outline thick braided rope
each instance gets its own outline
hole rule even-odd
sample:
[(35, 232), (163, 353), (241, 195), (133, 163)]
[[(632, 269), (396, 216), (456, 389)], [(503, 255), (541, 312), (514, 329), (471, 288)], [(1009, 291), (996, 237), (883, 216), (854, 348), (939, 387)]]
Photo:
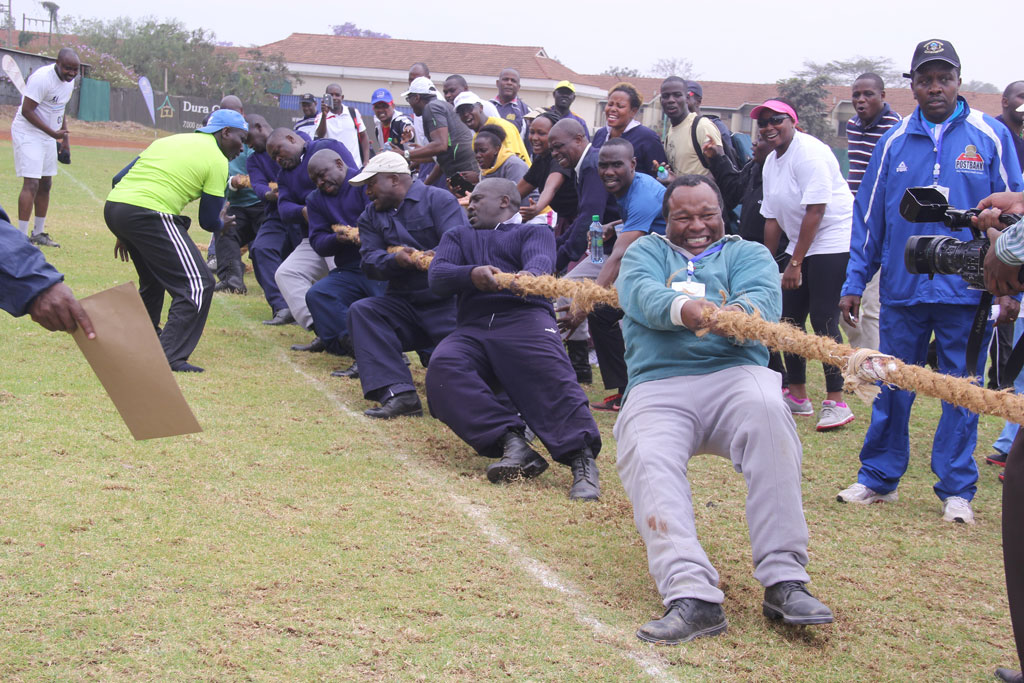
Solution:
[(333, 224), (331, 227), (334, 233), (339, 236), (339, 240), (356, 244), (360, 244), (358, 228), (339, 224)]
[[(252, 187), (250, 177), (247, 175), (238, 175), (235, 182), (239, 190), (240, 189), (250, 188)], [(272, 190), (277, 188), (278, 186), (276, 182), (271, 181), (267, 184)]]
[[(827, 337), (808, 334), (787, 323), (774, 323), (763, 320), (758, 313), (750, 314), (740, 311), (724, 309), (707, 313), (702, 325), (701, 335), (711, 331), (741, 341), (754, 340), (780, 351), (792, 353), (838, 367), (843, 371), (846, 389), (870, 404), (879, 390), (876, 382), (934, 397), (976, 412), (997, 416), (1018, 423), (1024, 421), (1024, 396), (986, 389), (967, 378), (939, 374), (923, 367), (906, 364), (894, 357), (869, 349), (856, 349)], [(598, 303), (618, 307), (617, 292), (612, 288), (600, 287), (590, 280), (566, 280), (551, 276), (499, 273), (494, 277), (502, 287), (521, 295), (536, 295), (551, 299), (562, 297), (573, 298), (573, 310), (588, 312)], [(420, 269), (427, 270), (432, 259), (432, 254), (416, 251), (411, 256)], [(393, 252), (402, 247), (388, 247)]]

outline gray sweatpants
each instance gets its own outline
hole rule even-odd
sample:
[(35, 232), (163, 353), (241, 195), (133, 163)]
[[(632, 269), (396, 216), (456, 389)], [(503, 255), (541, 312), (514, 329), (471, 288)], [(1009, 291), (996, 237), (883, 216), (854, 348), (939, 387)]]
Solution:
[(293, 316), (298, 324), (307, 330), (312, 329), (313, 321), (304, 296), (314, 283), (326, 276), (334, 266), (334, 257), (324, 258), (317, 254), (310, 245), (308, 238), (304, 238), (280, 265), (275, 274), (275, 281)]
[(754, 564), (754, 576), (764, 587), (786, 580), (809, 581), (806, 571), (808, 534), (801, 501), (801, 465), (802, 449), (790, 411), (783, 401), (777, 373), (762, 366), (742, 366), (696, 376), (680, 376), (640, 383), (630, 391), (615, 424), (618, 474), (634, 507), (634, 520), (647, 548), (649, 570), (666, 605), (678, 598), (696, 598), (715, 603), (723, 603), (724, 595), (717, 587), (719, 577), (697, 539), (687, 467), (691, 455), (705, 453), (729, 458), (747, 482), (746, 514)]

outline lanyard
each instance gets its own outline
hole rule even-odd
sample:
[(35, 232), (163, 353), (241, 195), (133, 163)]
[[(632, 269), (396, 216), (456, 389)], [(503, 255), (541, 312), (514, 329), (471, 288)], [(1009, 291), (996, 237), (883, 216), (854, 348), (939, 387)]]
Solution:
[(694, 264), (705, 257), (721, 251), (724, 246), (724, 242), (722, 242), (713, 247), (706, 250), (689, 260), (687, 264), (687, 282), (692, 281), (693, 276), (695, 273), (695, 269)]

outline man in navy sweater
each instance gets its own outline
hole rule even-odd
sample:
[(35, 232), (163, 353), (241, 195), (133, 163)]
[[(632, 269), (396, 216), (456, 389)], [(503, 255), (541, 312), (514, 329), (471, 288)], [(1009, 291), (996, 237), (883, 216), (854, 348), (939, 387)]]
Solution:
[(332, 226), (337, 225), (354, 227), (368, 202), (364, 188), (350, 185), (349, 181), (357, 175), (358, 171), (346, 165), (335, 151), (323, 148), (312, 155), (308, 165), (309, 175), (318, 188), (307, 196), (306, 205), (311, 248), (323, 258), (332, 257), (335, 265), (328, 275), (314, 284), (306, 294), (306, 300), (317, 336), (309, 346), (292, 349), (316, 352), (325, 350), (336, 355), (351, 355), (352, 347), (347, 328), (347, 316), (349, 305), (362, 298), (384, 294), (386, 283), (367, 278), (360, 266), (359, 243), (342, 233), (335, 233)]
[(254, 274), (272, 311), (272, 318), (262, 323), (271, 325), (281, 325), (295, 322), (277, 286), (274, 276), (279, 266), (300, 241), (297, 227), (290, 230), (281, 219), (278, 209), (278, 188), (277, 184), (280, 167), (267, 151), (267, 142), (272, 129), (264, 117), (250, 114), (245, 118), (250, 127), (247, 143), (254, 151), (246, 161), (246, 168), (253, 191), (261, 198), (264, 204), (264, 217), (256, 236), (250, 247), (250, 258), (253, 262)]
[(300, 239), (299, 243), (276, 271), (275, 280), (288, 307), (297, 324), (306, 329), (312, 329), (312, 318), (305, 302), (305, 294), (313, 283), (325, 276), (334, 263), (317, 254), (309, 244), (309, 233), (305, 207), (306, 197), (316, 188), (308, 173), (308, 163), (311, 156), (321, 149), (330, 149), (336, 152), (348, 168), (358, 168), (349, 151), (341, 142), (326, 138), (308, 142), (297, 133), (287, 128), (277, 128), (267, 141), (267, 150), (281, 168), (278, 178), (278, 211), (286, 225), (297, 227)]
[(524, 438), (526, 424), (537, 434), (555, 460), (572, 468), (574, 481), (569, 494), (572, 499), (596, 500), (600, 493), (595, 457), (601, 446), (600, 435), (562, 346), (550, 302), (540, 296), (524, 296), (498, 288), (495, 273), (550, 274), (553, 270), (554, 234), (544, 226), (516, 222), (521, 199), (514, 181), (498, 178), (482, 180), (471, 194), (468, 210), (470, 225), (444, 233), (428, 272), (431, 291), (441, 297), (457, 296), (457, 327), (433, 352), (425, 383), (431, 412), (482, 455), (501, 458), (486, 469), (491, 483), (540, 475), (549, 464)]
[[(364, 397), (382, 404), (364, 412), (367, 416), (379, 419), (422, 415), (422, 407), (404, 359), (404, 351), (419, 350), (422, 361), (427, 355), (421, 351), (433, 347), (455, 328), (455, 307), (452, 297), (438, 297), (429, 290), (427, 276), (412, 259), (412, 250), (429, 251), (436, 247), (445, 231), (468, 225), (465, 213), (452, 193), (412, 179), (408, 165), (398, 153), (388, 151), (374, 156), (361, 173), (349, 181), (353, 186), (365, 184), (368, 197), (373, 202), (358, 219), (362, 267), (368, 278), (388, 282), (386, 295), (361, 299), (349, 306), (348, 323)], [(400, 247), (393, 253), (388, 251), (389, 247)]]

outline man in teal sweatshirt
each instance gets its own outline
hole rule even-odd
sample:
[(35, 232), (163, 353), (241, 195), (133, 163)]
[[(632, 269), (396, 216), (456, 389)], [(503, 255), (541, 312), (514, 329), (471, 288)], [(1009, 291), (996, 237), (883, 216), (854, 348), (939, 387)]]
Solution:
[(766, 587), (762, 610), (767, 617), (798, 625), (831, 623), (833, 613), (805, 589), (808, 534), (801, 503), (800, 474), (802, 450), (792, 417), (783, 400), (779, 375), (766, 367), (769, 351), (756, 341), (739, 344), (714, 332), (698, 337), (695, 332), (704, 316), (724, 307), (759, 313), (767, 320), (778, 321), (781, 308), (781, 284), (773, 257), (763, 245), (724, 235), (723, 200), (713, 181), (704, 176), (682, 175), (666, 189), (663, 210), (667, 222), (666, 235), (651, 234), (637, 239), (624, 254), (616, 284), (622, 309), (629, 385), (613, 432), (618, 443), (617, 470), (634, 509), (634, 520), (647, 548), (649, 567), (667, 610), (663, 617), (641, 626), (636, 636), (651, 643), (676, 644), (724, 632), (727, 626), (717, 574), (696, 537), (690, 487), (686, 475), (689, 457), (701, 452), (727, 457), (744, 477), (748, 488), (746, 508), (756, 579)]

